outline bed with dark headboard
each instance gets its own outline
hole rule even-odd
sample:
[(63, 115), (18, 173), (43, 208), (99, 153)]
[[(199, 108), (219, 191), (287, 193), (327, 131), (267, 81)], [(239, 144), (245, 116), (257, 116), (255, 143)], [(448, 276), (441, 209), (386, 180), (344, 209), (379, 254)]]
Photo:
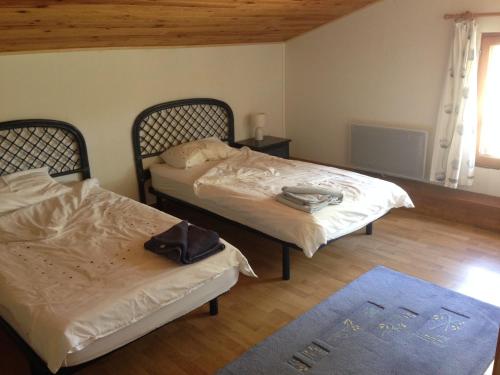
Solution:
[[(54, 177), (78, 174), (84, 179), (88, 179), (91, 175), (85, 141), (81, 132), (71, 124), (61, 121), (41, 119), (28, 119), (0, 122), (0, 176), (8, 175), (17, 172), (44, 167), (48, 167), (50, 175)], [(183, 308), (189, 311), (207, 302), (206, 298), (210, 298), (210, 312), (212, 316), (218, 312), (217, 296), (227, 291), (236, 281), (239, 273), (230, 267), (231, 275), (224, 273), (220, 285), (210, 284), (213, 280), (209, 280), (198, 289), (200, 294), (192, 297), (192, 301), (187, 303)], [(208, 116), (213, 117), (212, 128), (203, 131), (199, 136), (212, 135), (218, 135), (228, 140), (233, 140), (232, 123), (232, 113), (223, 111), (218, 107), (200, 105), (196, 110), (198, 115), (204, 111)], [(33, 372), (46, 374), (50, 373), (44, 362), (13, 328), (0, 316), (0, 324), (12, 336), (27, 355)], [(152, 137), (161, 136), (162, 131), (156, 132), (154, 123), (159, 121), (155, 114), (151, 113), (150, 121), (141, 125), (141, 129), (146, 129)], [(174, 116), (180, 125), (190, 121), (189, 116), (190, 111), (184, 112), (180, 109), (174, 112), (166, 111), (166, 115)], [(92, 362), (84, 363), (61, 368), (58, 373), (71, 373)], [(197, 132), (192, 134), (179, 128), (179, 140), (188, 140), (198, 136)], [(149, 157), (160, 152), (162, 147), (158, 146), (144, 150), (144, 157)], [(165, 135), (160, 141), (162, 145), (168, 141), (176, 143), (170, 136)], [(142, 130), (138, 131), (148, 139)], [(215, 118), (220, 125), (219, 129), (216, 124)], [(156, 321), (154, 327), (159, 327)], [(144, 208), (150, 211), (149, 206)], [(158, 313), (162, 312), (161, 308)]]
[[(44, 167), (49, 167), (49, 174), (53, 177), (80, 174), (82, 179), (90, 178), (91, 174), (85, 140), (81, 132), (74, 126), (66, 122), (47, 119), (23, 119), (4, 122), (0, 122), (0, 176), (22, 171)], [(50, 373), (43, 361), (6, 321), (0, 318), (0, 323), (24, 352), (29, 360), (32, 373)]]
[[(195, 98), (165, 102), (148, 108), (140, 113), (135, 119), (132, 130), (132, 135), (134, 150), (134, 156), (141, 202), (146, 202), (146, 192), (145, 185), (151, 177), (150, 171), (144, 167), (144, 160), (151, 157), (158, 156), (170, 147), (191, 141), (214, 136), (226, 141), (231, 145), (234, 141), (234, 122), (233, 113), (229, 105), (219, 100), (206, 98)], [(287, 281), (290, 277), (290, 249), (302, 250), (296, 245), (279, 239), (257, 230), (250, 226), (239, 223), (217, 214), (184, 201), (150, 187), (149, 191), (156, 197), (158, 205), (161, 209), (163, 201), (172, 201), (191, 207), (230, 222), (279, 243), (282, 248), (282, 278)], [(366, 225), (366, 234), (372, 234), (372, 222)]]

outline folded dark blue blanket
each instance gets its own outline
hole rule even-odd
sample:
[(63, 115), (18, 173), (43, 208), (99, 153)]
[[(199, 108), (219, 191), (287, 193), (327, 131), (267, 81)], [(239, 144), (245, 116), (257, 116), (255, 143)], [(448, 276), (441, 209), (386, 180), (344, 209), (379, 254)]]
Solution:
[(182, 221), (164, 232), (154, 236), (144, 244), (145, 248), (157, 254), (164, 255), (173, 260), (186, 264), (194, 263), (223, 250), (226, 247), (220, 241), (218, 233), (190, 224), (186, 221)]

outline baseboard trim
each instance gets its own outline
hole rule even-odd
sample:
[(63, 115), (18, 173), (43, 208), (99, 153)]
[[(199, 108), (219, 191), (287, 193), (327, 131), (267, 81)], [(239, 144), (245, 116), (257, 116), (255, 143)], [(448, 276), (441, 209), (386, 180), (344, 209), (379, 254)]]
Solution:
[(475, 226), (484, 229), (500, 232), (500, 197), (496, 197), (483, 194), (454, 189), (447, 188), (430, 183), (379, 174), (316, 161), (298, 158), (292, 159), (345, 169), (386, 180), (397, 184), (407, 191), (415, 205), (414, 211), (423, 214), (451, 221)]

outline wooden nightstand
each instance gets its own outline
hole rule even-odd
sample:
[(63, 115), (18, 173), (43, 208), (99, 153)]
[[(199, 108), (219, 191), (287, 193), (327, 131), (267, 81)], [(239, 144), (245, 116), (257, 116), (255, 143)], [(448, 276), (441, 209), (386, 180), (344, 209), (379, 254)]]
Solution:
[(288, 139), (270, 136), (264, 136), (264, 138), (262, 141), (258, 141), (252, 138), (235, 142), (232, 146), (239, 148), (246, 146), (253, 150), (271, 155), (280, 157), (285, 158), (289, 158), (289, 144), (292, 140)]

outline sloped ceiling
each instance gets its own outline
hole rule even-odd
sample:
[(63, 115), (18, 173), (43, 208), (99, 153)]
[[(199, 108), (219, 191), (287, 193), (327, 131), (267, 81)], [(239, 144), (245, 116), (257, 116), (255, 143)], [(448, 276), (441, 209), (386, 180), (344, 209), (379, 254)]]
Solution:
[(26, 1), (0, 0), (0, 52), (109, 47), (177, 46), (273, 42), (284, 41), (352, 12), (378, 0), (196, 0), (167, 1), (163, 0), (106, 0), (70, 0)]

